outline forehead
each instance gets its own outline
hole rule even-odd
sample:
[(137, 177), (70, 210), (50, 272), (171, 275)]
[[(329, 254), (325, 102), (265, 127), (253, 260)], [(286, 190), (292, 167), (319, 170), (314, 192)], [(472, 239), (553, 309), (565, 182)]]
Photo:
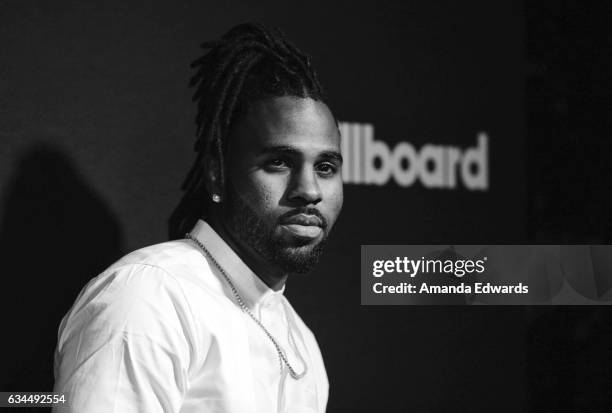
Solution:
[(245, 115), (236, 124), (230, 139), (231, 157), (256, 153), (269, 147), (278, 146), (290, 146), (303, 152), (334, 151), (339, 151), (340, 137), (334, 117), (325, 103), (309, 98), (302, 98), (289, 96), (264, 99), (253, 103)]

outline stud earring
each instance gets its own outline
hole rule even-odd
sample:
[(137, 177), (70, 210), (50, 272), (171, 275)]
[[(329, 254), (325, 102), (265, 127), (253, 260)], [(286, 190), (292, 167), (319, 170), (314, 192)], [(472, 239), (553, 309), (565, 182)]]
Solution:
[(221, 201), (221, 197), (220, 195), (215, 193), (216, 194), (212, 194), (212, 201), (216, 203), (220, 203)]

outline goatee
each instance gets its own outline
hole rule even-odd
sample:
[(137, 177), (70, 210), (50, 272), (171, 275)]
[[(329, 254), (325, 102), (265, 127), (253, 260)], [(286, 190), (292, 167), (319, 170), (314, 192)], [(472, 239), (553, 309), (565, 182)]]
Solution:
[(227, 200), (226, 222), (230, 230), (240, 239), (269, 262), (280, 268), (288, 274), (301, 274), (306, 273), (316, 266), (320, 259), (327, 239), (325, 219), (323, 224), (324, 237), (314, 245), (301, 243), (297, 240), (294, 244), (289, 244), (285, 241), (275, 236), (274, 229), (267, 227), (265, 223), (234, 191), (230, 190), (231, 194)]

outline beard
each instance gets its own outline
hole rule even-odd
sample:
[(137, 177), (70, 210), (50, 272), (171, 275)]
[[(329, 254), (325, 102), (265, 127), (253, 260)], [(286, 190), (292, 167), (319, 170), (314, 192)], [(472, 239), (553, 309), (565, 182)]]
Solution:
[(322, 220), (323, 238), (314, 245), (300, 240), (289, 242), (280, 238), (275, 232), (276, 225), (271, 228), (246, 204), (232, 188), (228, 192), (228, 199), (226, 204), (228, 208), (225, 218), (228, 228), (243, 242), (261, 256), (265, 260), (282, 269), (285, 273), (294, 274), (303, 274), (308, 272), (318, 264), (327, 240), (327, 222), (317, 211), (310, 208), (297, 208), (299, 212), (316, 213)]

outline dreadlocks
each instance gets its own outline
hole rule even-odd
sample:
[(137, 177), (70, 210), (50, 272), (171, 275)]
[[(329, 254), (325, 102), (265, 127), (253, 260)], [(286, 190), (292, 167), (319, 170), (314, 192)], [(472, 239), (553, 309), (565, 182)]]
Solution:
[(219, 180), (221, 188), (225, 188), (225, 171), (226, 139), (233, 121), (247, 110), (250, 103), (263, 98), (286, 96), (308, 97), (318, 100), (323, 100), (323, 91), (310, 62), (310, 58), (288, 41), (278, 29), (271, 30), (258, 24), (246, 23), (232, 28), (220, 40), (205, 42), (201, 47), (209, 51), (190, 65), (198, 70), (189, 83), (196, 90), (193, 99), (197, 104), (197, 137), (194, 149), (197, 153), (197, 158), (181, 188), (186, 192), (170, 219), (170, 237), (175, 238), (183, 236), (202, 215), (209, 204), (205, 183), (206, 160), (213, 158), (219, 162)]

